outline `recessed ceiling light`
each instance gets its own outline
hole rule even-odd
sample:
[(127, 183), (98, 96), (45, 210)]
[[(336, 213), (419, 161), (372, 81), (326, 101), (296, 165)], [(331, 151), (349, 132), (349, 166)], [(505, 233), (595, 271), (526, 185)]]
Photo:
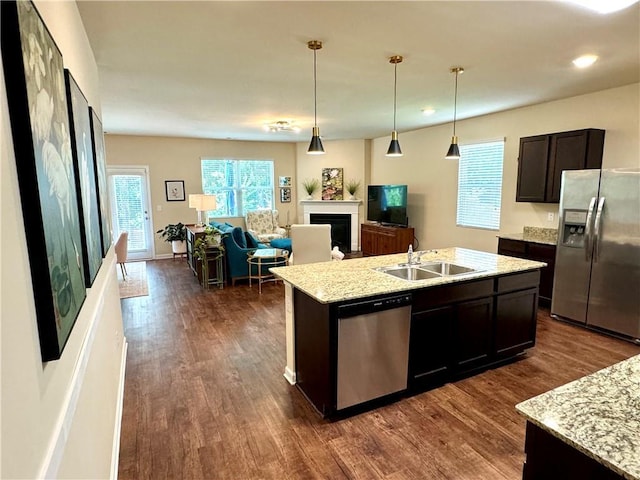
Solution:
[(633, 4), (638, 2), (638, 0), (569, 0), (570, 2), (584, 7), (602, 14), (606, 14), (615, 12), (626, 8)]
[(594, 64), (598, 58), (598, 56), (589, 54), (590, 55), (584, 55), (577, 58), (572, 61), (573, 64), (578, 68), (586, 68)]
[(435, 109), (428, 107), (430, 108), (426, 108), (422, 109), (422, 114), (425, 116), (429, 116), (435, 113)]

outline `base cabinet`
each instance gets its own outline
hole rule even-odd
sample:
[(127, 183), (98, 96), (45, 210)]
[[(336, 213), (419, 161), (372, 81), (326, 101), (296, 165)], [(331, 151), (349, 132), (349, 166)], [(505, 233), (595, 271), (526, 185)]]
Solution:
[(556, 246), (554, 245), (538, 243), (529, 241), (500, 238), (498, 245), (498, 254), (547, 263), (547, 266), (541, 269), (539, 291), (539, 301), (542, 306), (550, 307), (552, 296), (555, 266)]
[(399, 227), (385, 226), (373, 224), (361, 224), (361, 249), (364, 256), (381, 255), (398, 253), (402, 253), (408, 250), (409, 245), (413, 245), (414, 239), (414, 228), (410, 227)]
[[(407, 393), (417, 393), (502, 362), (521, 353), (535, 344), (536, 327), (538, 271), (527, 272), (427, 288), (412, 291), (407, 388)], [(336, 413), (337, 382), (338, 314), (341, 303), (321, 304), (303, 292), (294, 289), (295, 345), (297, 386), (324, 417)]]
[(526, 458), (523, 470), (523, 480), (545, 480), (552, 479), (575, 480), (623, 480), (622, 476), (614, 472), (531, 422), (527, 422), (525, 448)]

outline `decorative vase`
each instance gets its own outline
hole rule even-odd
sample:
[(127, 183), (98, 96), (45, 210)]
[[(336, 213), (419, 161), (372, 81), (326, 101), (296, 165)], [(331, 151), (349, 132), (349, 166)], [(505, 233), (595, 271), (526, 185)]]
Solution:
[(306, 200), (313, 200), (313, 196), (312, 194), (308, 194), (308, 197), (307, 195)]
[(182, 254), (186, 253), (187, 249), (186, 246), (186, 242), (183, 240), (175, 240), (171, 242), (172, 248), (172, 252), (175, 254)]
[(357, 199), (354, 194), (350, 194), (349, 198), (347, 199), (350, 200), (357, 200)]

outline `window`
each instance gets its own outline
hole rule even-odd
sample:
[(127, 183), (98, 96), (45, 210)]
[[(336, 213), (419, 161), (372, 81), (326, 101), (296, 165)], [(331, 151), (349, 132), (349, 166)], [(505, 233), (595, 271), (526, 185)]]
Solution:
[(457, 225), (462, 226), (498, 230), (500, 225), (501, 192), (504, 148), (504, 140), (466, 145), (460, 145), (461, 156), (459, 162), (457, 216)]
[(274, 171), (273, 160), (251, 160), (201, 159), (201, 166), (203, 194), (216, 194), (217, 209), (208, 215), (215, 217), (235, 217), (244, 216), (249, 211), (260, 209), (274, 209)]

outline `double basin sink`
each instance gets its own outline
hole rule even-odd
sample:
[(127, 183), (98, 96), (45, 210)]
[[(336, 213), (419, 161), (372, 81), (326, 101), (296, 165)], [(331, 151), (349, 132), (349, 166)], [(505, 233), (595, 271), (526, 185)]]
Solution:
[(376, 270), (404, 280), (414, 281), (460, 275), (477, 272), (480, 270), (444, 261), (436, 261), (434, 262), (428, 262), (417, 264), (403, 264), (385, 267), (379, 267), (374, 270)]

